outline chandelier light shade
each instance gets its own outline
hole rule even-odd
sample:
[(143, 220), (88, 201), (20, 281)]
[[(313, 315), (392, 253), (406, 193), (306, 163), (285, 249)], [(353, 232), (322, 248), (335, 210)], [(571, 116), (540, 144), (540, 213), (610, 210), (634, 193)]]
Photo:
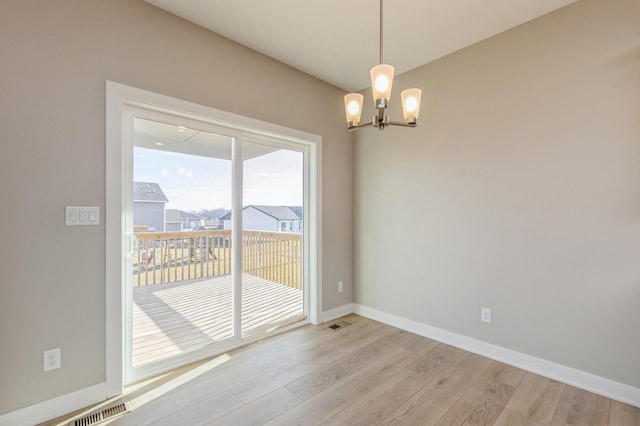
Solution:
[(401, 97), (403, 112), (405, 123), (416, 123), (419, 115), (422, 89), (413, 88), (411, 89), (406, 89), (401, 93)]
[(392, 86), (393, 82), (394, 70), (393, 66), (385, 64), (381, 64), (372, 68), (370, 72), (373, 98), (376, 108), (386, 108), (390, 99)]
[(383, 63), (383, 0), (380, 0), (380, 64), (372, 68), (370, 72), (371, 76), (371, 87), (375, 107), (378, 112), (371, 122), (360, 124), (360, 120), (362, 111), (363, 95), (356, 93), (350, 93), (344, 97), (346, 117), (349, 130), (364, 127), (372, 126), (382, 130), (387, 126), (392, 125), (410, 127), (416, 127), (419, 114), (422, 90), (416, 88), (404, 90), (401, 95), (404, 122), (399, 122), (391, 121), (388, 115), (385, 115), (385, 111), (388, 106), (390, 100), (394, 74), (394, 67)]
[(363, 101), (364, 95), (357, 93), (351, 93), (344, 97), (346, 117), (347, 122), (350, 126), (352, 125), (356, 126), (360, 121), (362, 110)]

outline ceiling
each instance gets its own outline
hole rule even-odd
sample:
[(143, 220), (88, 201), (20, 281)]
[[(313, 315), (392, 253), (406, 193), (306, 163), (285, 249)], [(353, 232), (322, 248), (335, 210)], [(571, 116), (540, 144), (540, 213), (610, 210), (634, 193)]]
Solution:
[[(179, 0), (144, 0), (149, 3), (343, 89), (356, 92), (370, 85), (369, 68), (379, 63), (379, 4), (377, 0)], [(578, 0), (388, 0), (384, 5), (384, 62), (394, 66), (396, 75), (405, 72), (569, 4)]]
[[(232, 137), (214, 133), (197, 126), (189, 127), (141, 118), (134, 118), (133, 139), (134, 147), (198, 156), (222, 159), (232, 161)], [(242, 153), (243, 160), (248, 160), (280, 150), (272, 146), (248, 142), (243, 144)]]

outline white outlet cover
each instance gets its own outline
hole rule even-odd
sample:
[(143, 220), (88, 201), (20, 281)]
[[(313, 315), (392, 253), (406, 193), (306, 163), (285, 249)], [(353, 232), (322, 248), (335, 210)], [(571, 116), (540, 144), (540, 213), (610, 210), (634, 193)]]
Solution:
[(61, 368), (61, 349), (59, 348), (48, 350), (49, 351), (44, 351), (43, 356), (43, 366), (45, 372), (55, 369)]
[(481, 321), (487, 323), (491, 323), (492, 319), (492, 314), (491, 309), (487, 308), (481, 308)]

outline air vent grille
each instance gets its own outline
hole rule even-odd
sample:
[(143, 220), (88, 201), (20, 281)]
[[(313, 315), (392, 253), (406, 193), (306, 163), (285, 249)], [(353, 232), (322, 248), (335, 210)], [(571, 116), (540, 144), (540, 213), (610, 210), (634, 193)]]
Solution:
[(329, 328), (335, 330), (351, 325), (351, 323), (345, 321), (341, 321), (328, 327)]
[(94, 425), (102, 421), (125, 413), (130, 411), (129, 407), (127, 403), (122, 403), (117, 405), (104, 409), (100, 411), (89, 414), (78, 419), (73, 420), (68, 423), (68, 426), (87, 426)]

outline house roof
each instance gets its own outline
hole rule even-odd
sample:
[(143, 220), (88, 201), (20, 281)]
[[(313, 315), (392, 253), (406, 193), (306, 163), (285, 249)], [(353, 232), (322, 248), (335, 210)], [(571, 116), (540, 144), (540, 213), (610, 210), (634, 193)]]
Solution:
[(181, 215), (182, 219), (193, 219), (202, 220), (207, 219), (203, 216), (192, 213), (180, 210), (178, 210), (179, 214)]
[(144, 202), (161, 202), (165, 203), (169, 201), (160, 187), (158, 183), (144, 182), (134, 182), (133, 201)]
[[(301, 219), (302, 207), (275, 206), (257, 205), (248, 205), (242, 209), (245, 210), (251, 207), (278, 220), (297, 220)], [(221, 220), (231, 220), (231, 210), (219, 218)], [(300, 216), (296, 213), (299, 208)]]
[(254, 205), (250, 205), (244, 208), (246, 209), (252, 207), (268, 215), (273, 217), (278, 220), (298, 220), (300, 219), (289, 207), (285, 206), (276, 206)]
[(178, 210), (176, 209), (166, 209), (165, 212), (165, 219), (166, 223), (178, 223), (182, 222), (182, 218)]
[(298, 216), (299, 219), (302, 219), (303, 215), (303, 207), (301, 206), (288, 206), (291, 211)]
[(186, 219), (190, 219), (203, 220), (207, 218), (199, 215), (184, 211), (176, 209), (166, 209), (166, 222), (171, 223), (177, 222), (181, 222)]

